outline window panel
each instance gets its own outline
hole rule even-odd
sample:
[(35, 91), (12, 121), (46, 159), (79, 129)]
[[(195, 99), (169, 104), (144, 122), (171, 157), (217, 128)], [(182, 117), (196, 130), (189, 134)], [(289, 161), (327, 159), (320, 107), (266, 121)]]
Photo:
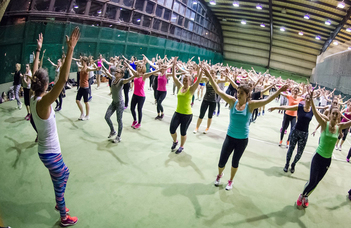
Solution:
[(188, 18), (190, 18), (191, 12), (192, 11), (188, 8), (187, 7), (185, 16)]
[(49, 9), (50, 4), (50, 0), (37, 0), (35, 3), (34, 9), (38, 10), (39, 11), (45, 11)]
[(200, 13), (201, 13), (202, 7), (200, 3), (198, 3), (197, 6), (197, 12)]
[(123, 0), (123, 4), (128, 7), (132, 7), (133, 3), (133, 0)]
[(136, 0), (135, 5), (135, 9), (141, 11), (143, 11), (144, 4), (145, 0)]
[(161, 6), (157, 5), (156, 12), (155, 13), (157, 17), (162, 17), (162, 13), (164, 8)]
[(193, 20), (194, 22), (195, 18), (195, 12), (191, 11), (190, 21), (191, 20)]
[[(182, 0), (183, 3), (186, 5), (187, 5), (187, 2), (188, 0)], [(190, 1), (190, 0), (189, 0)]]
[(184, 27), (188, 29), (189, 24), (189, 20), (187, 19), (185, 19), (184, 23)]
[(157, 0), (157, 3), (161, 5), (164, 5), (165, 1), (166, 0)]
[(178, 21), (178, 25), (180, 26), (184, 25), (183, 24), (184, 17), (180, 16), (179, 15)]
[(25, 0), (17, 0), (15, 1), (10, 1), (8, 6), (7, 9), (9, 11), (14, 11), (25, 10), (29, 10), (30, 5), (31, 1)]
[(198, 26), (198, 34), (201, 35), (203, 30), (204, 29), (200, 26)]
[(169, 8), (173, 8), (172, 7), (173, 0), (165, 0), (165, 4), (164, 5)]
[(85, 12), (86, 5), (87, 1), (83, 0), (76, 0), (74, 4), (73, 5), (73, 10), (72, 8), (71, 13), (82, 14), (86, 13)]
[(152, 18), (148, 16), (144, 15), (143, 18), (143, 22), (142, 26), (144, 27), (148, 27), (149, 28), (150, 27)]
[[(197, 8), (198, 3), (199, 4), (196, 0), (192, 2), (194, 3), (191, 5), (191, 8), (194, 10), (198, 9)], [(196, 4), (195, 5), (195, 3), (196, 3)]]
[(117, 7), (112, 5), (107, 5), (105, 16), (105, 18), (112, 19), (112, 20), (115, 19), (117, 10)]
[(55, 1), (54, 10), (56, 12), (67, 12), (68, 9), (70, 5), (70, 0), (61, 0), (59, 1)]
[(190, 32), (188, 32), (187, 37), (188, 40), (191, 40), (192, 39), (192, 35), (194, 35)]
[(153, 25), (153, 29), (158, 30), (159, 30), (159, 29), (161, 22), (160, 20), (156, 19), (154, 19)]
[(175, 30), (176, 26), (175, 25), (171, 25), (170, 28), (170, 34), (174, 35), (175, 34)]
[(129, 22), (131, 18), (131, 10), (129, 10), (121, 8), (120, 11), (120, 16), (119, 20), (123, 22)]
[(103, 4), (96, 2), (92, 2), (91, 5), (89, 13), (90, 16), (99, 17), (103, 14), (102, 13)]
[(154, 9), (155, 3), (154, 3), (150, 1), (148, 1), (146, 7), (145, 11), (147, 12), (145, 13), (152, 14)]
[(185, 13), (185, 11), (186, 7), (185, 7), (181, 4), (179, 4), (179, 13), (180, 15), (184, 15)]
[(191, 31), (193, 31), (194, 27), (194, 23), (190, 21), (189, 20), (189, 25), (188, 29)]
[(176, 27), (175, 31), (175, 35), (179, 37), (181, 36), (182, 30), (181, 28), (177, 27)]
[(178, 16), (176, 13), (173, 13), (171, 18), (171, 22), (174, 23), (176, 23), (177, 22)]
[(173, 7), (173, 11), (178, 12), (179, 10), (179, 2), (175, 1), (174, 2)]
[(170, 20), (171, 14), (171, 10), (165, 9), (163, 19), (168, 20)]
[(161, 31), (164, 32), (168, 32), (169, 23), (165, 22), (162, 22), (161, 25)]
[(136, 25), (140, 25), (141, 21), (142, 14), (134, 12), (132, 20), (132, 23)]

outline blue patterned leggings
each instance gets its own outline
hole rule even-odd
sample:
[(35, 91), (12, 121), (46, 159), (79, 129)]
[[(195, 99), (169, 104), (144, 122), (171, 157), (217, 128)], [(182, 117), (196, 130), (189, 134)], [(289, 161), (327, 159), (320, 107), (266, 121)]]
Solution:
[(64, 196), (65, 191), (67, 182), (69, 175), (69, 170), (68, 168), (63, 161), (63, 159), (61, 153), (57, 154), (40, 154), (39, 152), (39, 156), (44, 165), (48, 168), (53, 184), (55, 193), (56, 201), (58, 208), (59, 209), (61, 218), (65, 218), (66, 216), (66, 210)]
[(290, 136), (290, 143), (289, 148), (287, 154), (286, 160), (286, 164), (289, 164), (290, 162), (291, 157), (296, 145), (297, 144), (298, 144), (297, 153), (294, 160), (292, 164), (294, 165), (298, 162), (301, 157), (307, 142), (308, 136), (308, 132), (301, 131), (294, 128), (291, 133)]

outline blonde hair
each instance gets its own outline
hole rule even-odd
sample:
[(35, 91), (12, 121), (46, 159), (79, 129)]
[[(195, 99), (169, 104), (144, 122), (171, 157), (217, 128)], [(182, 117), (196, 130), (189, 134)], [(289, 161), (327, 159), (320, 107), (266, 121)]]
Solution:
[(19, 71), (21, 68), (21, 64), (20, 63), (16, 63), (16, 70), (18, 68)]

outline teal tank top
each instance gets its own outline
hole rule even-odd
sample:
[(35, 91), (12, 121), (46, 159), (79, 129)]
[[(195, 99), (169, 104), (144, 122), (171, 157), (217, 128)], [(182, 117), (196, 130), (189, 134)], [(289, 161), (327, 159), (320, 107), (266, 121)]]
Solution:
[(331, 158), (339, 133), (339, 127), (337, 127), (336, 132), (337, 133), (331, 133), (329, 130), (329, 122), (328, 120), (326, 128), (321, 134), (320, 139), (320, 143), (317, 148), (317, 150), (316, 152), (320, 155), (325, 158)]
[(244, 139), (248, 138), (249, 134), (249, 126), (250, 120), (252, 113), (250, 113), (248, 103), (247, 101), (244, 111), (238, 111), (236, 108), (238, 101), (237, 99), (233, 106), (230, 110), (230, 121), (227, 133), (227, 135), (233, 138), (240, 139)]

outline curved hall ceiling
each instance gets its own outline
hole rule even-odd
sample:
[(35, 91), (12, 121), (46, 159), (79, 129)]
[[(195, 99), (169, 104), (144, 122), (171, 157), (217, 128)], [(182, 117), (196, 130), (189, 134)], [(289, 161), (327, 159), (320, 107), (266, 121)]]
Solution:
[[(205, 0), (208, 5), (221, 23), (223, 34), (223, 51), (225, 60), (241, 61), (276, 69), (284, 70), (308, 76), (312, 75), (312, 70), (315, 66), (317, 56), (331, 46), (347, 42), (351, 40), (351, 22), (350, 18), (351, 12), (351, 1), (347, 0), (342, 1), (330, 0), (245, 0), (241, 1), (225, 0)], [(342, 2), (344, 8), (337, 7)], [(239, 3), (239, 7), (235, 7), (233, 3)], [(259, 4), (262, 8), (257, 10)], [(280, 31), (283, 27), (286, 31)], [(247, 23), (242, 25), (243, 20)], [(330, 21), (330, 25), (326, 24)]]

